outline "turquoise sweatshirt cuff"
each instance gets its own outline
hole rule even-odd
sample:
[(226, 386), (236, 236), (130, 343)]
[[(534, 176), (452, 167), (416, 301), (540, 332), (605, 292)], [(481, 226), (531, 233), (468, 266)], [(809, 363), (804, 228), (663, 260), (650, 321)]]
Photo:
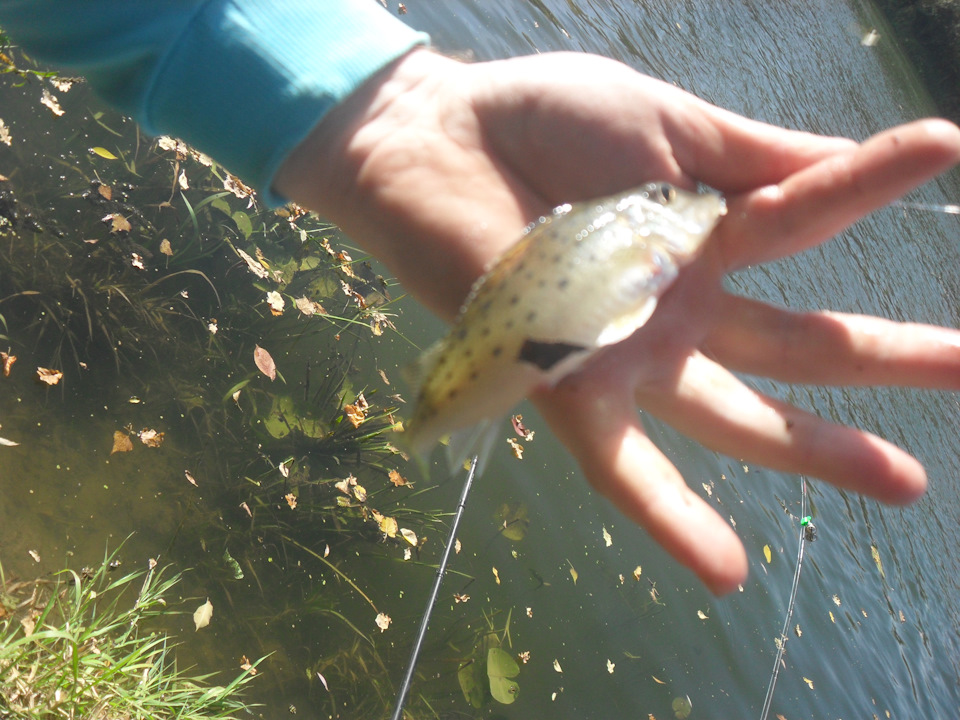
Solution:
[(83, 74), (102, 96), (138, 121), (149, 134), (177, 136), (212, 157), (260, 191), (263, 200), (274, 206), (285, 201), (271, 190), (273, 178), (291, 151), (307, 136), (328, 111), (378, 71), (419, 44), (428, 43), (428, 36), (411, 29), (372, 0), (150, 0), (91, 0), (85, 3), (44, 0), (1, 0), (0, 25), (40, 59)]

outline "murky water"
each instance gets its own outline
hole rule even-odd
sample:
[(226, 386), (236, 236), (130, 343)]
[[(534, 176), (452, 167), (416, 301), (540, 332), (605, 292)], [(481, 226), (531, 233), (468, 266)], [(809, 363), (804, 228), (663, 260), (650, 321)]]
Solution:
[[(735, 524), (753, 560), (743, 592), (718, 601), (584, 484), (577, 468), (543, 431), (519, 463), (505, 445), (473, 490), (453, 569), (444, 585), (414, 694), (423, 693), (440, 717), (672, 718), (674, 698), (689, 697), (693, 717), (759, 717), (795, 568), (800, 479), (715, 455), (651, 420), (650, 433), (698, 491)], [(265, 717), (317, 716), (357, 716), (343, 689), (351, 672), (371, 677), (368, 695), (391, 695), (369, 649), (332, 612), (350, 619), (374, 644), (397, 681), (433, 572), (442, 533), (431, 529), (421, 565), (402, 561), (402, 547), (368, 540), (334, 546), (332, 558), (394, 623), (386, 633), (376, 632), (371, 607), (331, 569), (266, 548), (255, 569), (286, 563), (283, 572), (231, 583), (202, 563), (210, 554), (203, 537), (176, 535), (184, 513), (211, 513), (237, 525), (236, 508), (181, 499), (169, 502), (171, 476), (183, 484), (180, 455), (121, 467), (102, 444), (117, 422), (134, 422), (119, 384), (67, 401), (30, 385), (0, 386), (0, 437), (37, 425), (30, 450), (0, 448), (0, 558), (24, 574), (32, 568), (26, 549), (39, 549), (49, 571), (75, 554), (86, 558), (138, 528), (130, 556), (168, 552), (177, 563), (200, 566), (183, 592), (214, 596), (224, 618), (207, 639), (191, 637), (185, 649), (208, 669), (233, 668), (239, 655), (278, 651), (264, 666)], [(931, 492), (913, 507), (896, 510), (813, 482), (809, 491), (820, 538), (807, 549), (787, 649), (771, 711), (787, 718), (858, 717), (955, 717), (960, 706), (960, 546), (958, 406), (955, 394), (890, 390), (790, 388), (759, 380), (754, 385), (828, 417), (872, 430), (916, 454), (929, 469)], [(556, 50), (588, 51), (614, 57), (734, 111), (786, 126), (859, 138), (933, 111), (890, 33), (868, 3), (526, 2), (464, 0), (433, 5), (409, 2), (406, 22), (429, 31), (439, 47), (480, 60)], [(746, 295), (801, 308), (831, 308), (955, 326), (960, 325), (960, 220), (955, 216), (891, 208), (874, 213), (836, 241), (791, 260), (742, 272), (730, 282)], [(513, 704), (469, 708), (455, 674), (485, 627), (510, 631), (504, 647), (531, 655), (517, 677), (520, 694)], [(361, 350), (360, 362), (395, 373), (414, 351), (396, 340)], [(423, 343), (438, 335), (439, 326), (408, 302), (398, 324), (405, 334)], [(910, 199), (937, 204), (960, 201), (960, 180), (955, 173), (920, 190)], [(522, 540), (512, 541), (498, 533), (501, 505), (527, 509), (529, 526)], [(452, 508), (459, 484), (452, 480), (407, 502), (408, 508)], [(878, 45), (861, 47), (860, 36), (872, 26), (881, 31)], [(333, 691), (302, 678), (320, 667)], [(534, 411), (523, 409), (528, 426), (543, 428)], [(304, 531), (299, 543), (328, 542)], [(454, 591), (471, 596), (466, 604), (453, 601)]]

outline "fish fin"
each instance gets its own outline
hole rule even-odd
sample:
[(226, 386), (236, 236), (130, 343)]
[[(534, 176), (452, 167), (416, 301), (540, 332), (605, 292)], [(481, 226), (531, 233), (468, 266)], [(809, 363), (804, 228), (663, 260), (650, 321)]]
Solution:
[(423, 351), (418, 359), (401, 370), (401, 376), (410, 388), (411, 397), (418, 398), (422, 387), (426, 379), (436, 365), (445, 346), (445, 342), (442, 338)]
[(450, 470), (456, 472), (463, 468), (469, 459), (478, 455), (477, 472), (478, 477), (482, 473), (491, 454), (500, 428), (500, 421), (487, 418), (469, 427), (453, 432), (450, 437), (446, 449), (446, 453)]

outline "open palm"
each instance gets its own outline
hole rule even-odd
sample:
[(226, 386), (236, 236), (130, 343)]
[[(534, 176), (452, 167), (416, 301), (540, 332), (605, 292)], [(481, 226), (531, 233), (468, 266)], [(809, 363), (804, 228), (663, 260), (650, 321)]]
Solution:
[(747, 573), (744, 549), (727, 523), (685, 485), (678, 472), (643, 433), (636, 407), (660, 418), (714, 450), (780, 469), (810, 474), (887, 501), (906, 502), (925, 489), (925, 472), (915, 459), (877, 437), (833, 424), (749, 389), (731, 374), (737, 370), (792, 382), (831, 384), (888, 384), (960, 388), (960, 332), (829, 313), (796, 314), (724, 293), (722, 276), (746, 265), (778, 259), (822, 242), (852, 222), (960, 161), (960, 130), (945, 121), (922, 121), (888, 131), (862, 144), (779, 129), (741, 118), (610, 60), (581, 54), (555, 54), (465, 66), (421, 49), (409, 54), (336, 109), (301, 146), (278, 176), (277, 189), (335, 221), (387, 265), (414, 295), (442, 316), (452, 319), (475, 277), (519, 236), (522, 227), (557, 204), (609, 194), (655, 179), (691, 187), (700, 181), (725, 193), (729, 211), (698, 260), (683, 271), (646, 326), (625, 341), (602, 352), (577, 373), (534, 397), (548, 422), (577, 459), (591, 483), (718, 593), (733, 589)]

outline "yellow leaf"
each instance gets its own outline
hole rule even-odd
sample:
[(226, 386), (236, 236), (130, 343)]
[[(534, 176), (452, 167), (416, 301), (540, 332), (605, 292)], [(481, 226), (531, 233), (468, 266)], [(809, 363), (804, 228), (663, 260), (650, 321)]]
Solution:
[(885, 579), (885, 575), (880, 556), (878, 548), (874, 545), (871, 545), (871, 553), (879, 572), (881, 577)]
[(401, 528), (399, 532), (403, 539), (412, 546), (415, 547), (417, 546), (417, 537), (415, 533), (411, 530), (405, 528)]
[(291, 493), (287, 493), (284, 497), (291, 510), (297, 508), (297, 498), (295, 494)]
[(501, 582), (498, 571), (496, 567), (492, 567), (492, 572), (494, 576), (496, 584), (500, 586)]
[(398, 530), (398, 524), (395, 518), (389, 517), (383, 517), (378, 523), (381, 532), (382, 532), (390, 538), (396, 537)]
[(159, 250), (161, 254), (165, 255), (169, 257), (173, 255), (172, 245), (168, 239), (165, 238), (161, 241)]
[(707, 615), (702, 611), (698, 609), (697, 614), (697, 615), (699, 619), (704, 620), (709, 619)]
[(90, 152), (95, 154), (105, 159), (110, 160), (116, 160), (119, 158), (111, 152), (105, 148), (97, 146), (90, 148)]
[(150, 429), (143, 429), (137, 434), (143, 444), (152, 448), (159, 448), (164, 441), (165, 433)]
[(803, 678), (804, 682), (808, 685), (810, 689), (814, 689), (814, 684), (812, 680), (808, 678), (804, 677)]
[(389, 481), (393, 484), (398, 487), (402, 486), (407, 485), (407, 480), (401, 476), (399, 472), (395, 469), (389, 471), (388, 476)]
[(517, 460), (521, 460), (523, 456), (524, 446), (517, 441), (517, 438), (508, 438), (507, 442), (511, 447), (513, 453)]
[(763, 550), (764, 556), (768, 564), (770, 564), (772, 560), (772, 553), (769, 545), (764, 545)]
[(213, 606), (208, 597), (207, 602), (202, 605), (194, 612), (193, 617), (197, 631), (200, 629), (209, 625), (213, 615)]
[(102, 218), (102, 222), (103, 222), (111, 225), (110, 233), (129, 232), (132, 228), (130, 222), (125, 217), (119, 213), (110, 213)]
[(381, 632), (385, 631), (388, 628), (392, 621), (388, 615), (384, 613), (378, 613), (375, 621), (377, 626), (380, 628)]

